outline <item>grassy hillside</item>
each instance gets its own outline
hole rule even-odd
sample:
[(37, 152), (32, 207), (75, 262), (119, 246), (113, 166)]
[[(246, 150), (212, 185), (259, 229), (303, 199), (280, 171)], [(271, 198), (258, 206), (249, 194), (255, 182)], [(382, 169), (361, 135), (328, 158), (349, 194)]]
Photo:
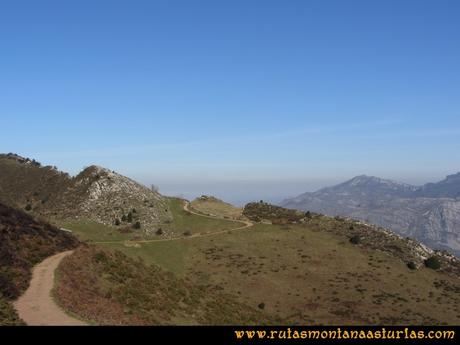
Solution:
[(78, 243), (77, 239), (71, 235), (56, 228), (48, 224), (35, 219), (23, 212), (4, 205), (0, 203), (0, 324), (9, 324), (18, 322), (17, 318), (9, 302), (17, 298), (28, 286), (31, 276), (31, 270), (34, 265), (40, 262), (47, 257), (56, 253), (76, 247)]
[(190, 203), (190, 207), (194, 210), (198, 212), (203, 214), (208, 215), (226, 218), (233, 219), (242, 219), (242, 209), (234, 206), (230, 204), (211, 196), (204, 196), (204, 195), (198, 198), (197, 198)]
[(0, 154), (0, 201), (14, 207), (36, 214), (44, 214), (49, 209), (54, 207), (55, 201), (59, 194), (69, 186), (71, 182), (69, 175), (61, 172), (50, 166), (44, 167), (35, 161), (14, 155), (6, 155)]
[(59, 171), (54, 167), (49, 166), (45, 167), (35, 161), (12, 154), (0, 154), (0, 201), (29, 213), (45, 218), (51, 222), (60, 222), (64, 220), (88, 220), (105, 225), (136, 228), (142, 232), (153, 235), (158, 229), (158, 224), (171, 220), (171, 215), (168, 202), (162, 195), (126, 177), (104, 168), (96, 166), (90, 166), (74, 177)]
[(134, 240), (162, 240), (170, 238), (188, 237), (192, 235), (211, 233), (216, 231), (229, 230), (241, 226), (242, 223), (224, 219), (214, 219), (198, 216), (184, 210), (184, 200), (176, 198), (166, 198), (170, 210), (172, 215), (172, 220), (159, 224), (158, 229), (162, 230), (153, 234), (147, 234), (140, 230), (131, 228), (126, 231), (126, 226), (108, 226), (94, 222), (85, 220), (74, 220), (60, 223), (64, 228), (72, 230), (80, 239), (95, 242), (127, 241)]
[(274, 224), (284, 224), (300, 222), (304, 220), (306, 216), (304, 212), (288, 209), (273, 205), (261, 201), (247, 204), (243, 210), (243, 215), (250, 219), (250, 220), (258, 222), (263, 221), (268, 221)]
[(236, 301), (234, 297), (221, 292), (217, 286), (194, 286), (190, 281), (182, 279), (155, 266), (147, 265), (141, 260), (132, 259), (117, 251), (113, 252), (99, 249), (95, 247), (81, 247), (72, 255), (64, 260), (58, 269), (58, 283), (54, 293), (57, 300), (66, 309), (93, 323), (104, 325), (126, 325), (197, 324), (251, 324), (257, 322), (270, 322), (259, 311)]
[[(316, 215), (309, 215), (302, 223), (280, 225), (258, 224), (243, 231), (230, 231), (207, 237), (186, 237), (172, 241), (139, 243), (135, 246), (127, 246), (122, 242), (103, 245), (108, 249), (120, 250), (132, 258), (141, 258), (147, 263), (157, 264), (182, 279), (186, 279), (195, 285), (214, 286), (224, 293), (236, 296), (238, 302), (255, 309), (263, 305), (262, 314), (264, 318), (280, 320), (281, 323), (312, 324), (458, 324), (460, 320), (460, 288), (458, 263), (440, 255), (441, 269), (435, 270), (425, 267), (424, 261), (428, 256), (413, 241), (388, 234), (371, 226), (350, 220), (337, 219)], [(414, 270), (408, 267), (409, 263), (414, 263)]]

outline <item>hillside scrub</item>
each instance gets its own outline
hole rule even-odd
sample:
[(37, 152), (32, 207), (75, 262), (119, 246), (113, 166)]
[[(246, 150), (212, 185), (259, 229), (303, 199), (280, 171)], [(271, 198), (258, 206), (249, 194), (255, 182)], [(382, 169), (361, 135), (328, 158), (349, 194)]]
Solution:
[(262, 220), (266, 220), (270, 221), (274, 224), (282, 224), (297, 223), (303, 221), (306, 217), (305, 213), (298, 211), (277, 206), (273, 205), (261, 201), (257, 203), (249, 203), (244, 207), (243, 211), (243, 215), (250, 219), (250, 220), (258, 222)]
[(0, 293), (5, 298), (9, 300), (15, 299), (27, 288), (31, 275), (31, 271), (32, 267), (47, 257), (62, 251), (75, 248), (79, 243), (77, 239), (67, 232), (62, 231), (51, 225), (34, 219), (33, 217), (23, 212), (4, 205), (0, 203)]
[(11, 326), (24, 325), (24, 323), (18, 316), (12, 305), (5, 299), (0, 295), (0, 326)]
[(58, 279), (55, 295), (60, 305), (65, 309), (85, 319), (101, 325), (143, 325), (186, 324), (249, 324), (270, 322), (263, 313), (238, 302), (231, 296), (218, 291), (211, 286), (197, 286), (153, 265), (146, 265), (141, 259), (133, 259), (118, 251), (108, 251), (92, 246), (84, 246), (76, 250), (74, 254), (64, 259), (58, 270)]

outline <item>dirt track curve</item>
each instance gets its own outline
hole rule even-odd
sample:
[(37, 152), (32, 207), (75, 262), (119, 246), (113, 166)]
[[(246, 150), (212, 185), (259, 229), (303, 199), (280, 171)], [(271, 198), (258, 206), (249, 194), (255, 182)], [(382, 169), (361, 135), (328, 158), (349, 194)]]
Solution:
[[(128, 243), (149, 243), (158, 242), (175, 241), (188, 239), (192, 238), (196, 238), (214, 236), (221, 234), (227, 233), (233, 231), (237, 231), (247, 229), (255, 225), (251, 221), (245, 220), (235, 220), (227, 219), (222, 217), (214, 216), (210, 216), (195, 212), (189, 209), (189, 202), (185, 202), (183, 209), (187, 212), (199, 216), (212, 219), (219, 219), (237, 222), (245, 225), (234, 228), (212, 232), (203, 233), (199, 233), (188, 236), (176, 237), (159, 239), (147, 240), (132, 240)], [(98, 241), (92, 243), (99, 244), (115, 244), (124, 243), (127, 241)]]
[[(67, 315), (56, 303), (51, 296), (51, 292), (53, 288), (54, 284), (55, 271), (62, 259), (71, 254), (74, 251), (66, 251), (47, 258), (39, 264), (34, 267), (32, 274), (32, 279), (29, 287), (23, 295), (13, 304), (19, 316), (27, 325), (61, 326), (82, 326), (87, 324), (82, 321)], [(196, 234), (186, 237), (180, 237), (164, 239), (132, 241), (132, 242), (141, 243), (182, 240), (186, 238), (191, 238), (213, 236), (237, 230), (241, 230), (249, 228), (254, 225), (252, 222), (244, 220), (235, 221), (245, 225), (236, 228), (206, 233)], [(224, 219), (219, 217), (204, 215), (193, 211), (189, 209), (189, 202), (184, 203), (184, 210), (190, 213), (203, 217), (214, 219)], [(118, 240), (113, 242), (94, 242), (97, 243), (119, 243)]]
[(32, 277), (29, 287), (23, 295), (16, 301), (13, 304), (19, 316), (27, 325), (40, 326), (78, 326), (87, 325), (83, 321), (73, 318), (65, 313), (55, 302), (51, 296), (51, 292), (54, 285), (54, 272), (63, 258), (71, 254), (74, 251), (66, 251), (47, 258), (33, 268)]

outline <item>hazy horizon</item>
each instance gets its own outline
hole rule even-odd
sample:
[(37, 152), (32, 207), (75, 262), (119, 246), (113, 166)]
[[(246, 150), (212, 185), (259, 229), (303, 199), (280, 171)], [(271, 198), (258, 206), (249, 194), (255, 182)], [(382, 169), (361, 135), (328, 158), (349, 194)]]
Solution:
[(262, 200), (276, 204), (285, 199), (307, 192), (313, 192), (325, 187), (332, 186), (346, 181), (360, 175), (375, 176), (381, 178), (418, 186), (431, 182), (439, 182), (449, 175), (459, 173), (460, 169), (451, 171), (433, 171), (431, 175), (411, 174), (396, 176), (387, 171), (380, 172), (370, 169), (363, 171), (349, 171), (341, 177), (336, 174), (329, 174), (321, 176), (308, 175), (303, 177), (296, 176), (289, 179), (268, 179), (262, 177), (258, 179), (238, 179), (235, 174), (235, 179), (230, 180), (220, 179), (216, 176), (203, 177), (198, 175), (186, 177), (180, 180), (171, 173), (169, 177), (165, 178), (163, 173), (148, 172), (140, 174), (133, 171), (122, 164), (118, 165), (105, 165), (95, 161), (88, 161), (78, 167), (74, 167), (74, 160), (66, 159), (60, 162), (44, 159), (22, 152), (14, 152), (21, 156), (37, 160), (44, 165), (56, 166), (60, 170), (75, 176), (86, 167), (93, 165), (98, 165), (126, 176), (148, 187), (154, 185), (159, 188), (161, 194), (169, 196), (179, 196), (191, 200), (202, 195), (211, 195), (238, 206), (242, 206), (248, 202)]
[(214, 194), (227, 200), (240, 203), (251, 197), (273, 201), (341, 182), (362, 173), (414, 184), (436, 181), (460, 170), (460, 44), (459, 2), (453, 1), (308, 1), (200, 1), (199, 7), (189, 1), (80, 1), (76, 3), (46, 0), (38, 2), (11, 2), (3, 4), (0, 13), (0, 37), (3, 43), (0, 59), (0, 115), (5, 129), (0, 137), (0, 152), (17, 152), (74, 174), (89, 164), (105, 166), (146, 184), (155, 183), (166, 193), (190, 195)]

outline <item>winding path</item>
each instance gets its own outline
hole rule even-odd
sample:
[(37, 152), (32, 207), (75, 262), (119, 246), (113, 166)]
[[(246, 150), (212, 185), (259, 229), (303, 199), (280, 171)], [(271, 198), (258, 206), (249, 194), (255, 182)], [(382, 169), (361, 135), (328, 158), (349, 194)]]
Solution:
[(195, 212), (189, 209), (189, 202), (185, 202), (183, 209), (187, 212), (199, 216), (212, 219), (226, 220), (245, 224), (235, 228), (222, 230), (213, 232), (202, 233), (198, 233), (187, 236), (167, 238), (160, 239), (146, 240), (141, 240), (119, 241), (105, 241), (91, 242), (97, 244), (116, 244), (128, 242), (131, 243), (146, 243), (161, 242), (183, 240), (185, 239), (207, 237), (227, 233), (230, 231), (234, 231), (248, 229), (255, 224), (248, 220), (233, 220), (222, 217), (214, 216), (210, 216)]
[(13, 304), (19, 316), (27, 325), (38, 326), (78, 326), (87, 325), (83, 321), (73, 318), (65, 313), (56, 303), (51, 296), (51, 292), (53, 288), (54, 284), (55, 271), (62, 259), (71, 254), (74, 251), (65, 251), (47, 258), (33, 268), (32, 277), (29, 287), (23, 295), (16, 301)]
[[(27, 325), (38, 326), (82, 326), (87, 324), (82, 321), (67, 315), (56, 303), (50, 295), (54, 285), (55, 271), (62, 260), (67, 256), (73, 253), (73, 251), (65, 251), (47, 258), (33, 268), (32, 277), (29, 287), (23, 295), (16, 301), (13, 304), (19, 316)], [(150, 240), (128, 241), (131, 243), (143, 243), (182, 240), (185, 239), (212, 236), (230, 232), (231, 231), (248, 229), (254, 225), (252, 222), (245, 220), (235, 220), (233, 221), (245, 224), (235, 228), (206, 233), (200, 233), (185, 237), (179, 237), (163, 239)], [(183, 207), (185, 211), (198, 216), (214, 219), (228, 219), (216, 216), (210, 216), (195, 212), (189, 209), (189, 202), (186, 202)], [(120, 243), (120, 241), (115, 241), (111, 242), (93, 242), (98, 244), (109, 243)]]

